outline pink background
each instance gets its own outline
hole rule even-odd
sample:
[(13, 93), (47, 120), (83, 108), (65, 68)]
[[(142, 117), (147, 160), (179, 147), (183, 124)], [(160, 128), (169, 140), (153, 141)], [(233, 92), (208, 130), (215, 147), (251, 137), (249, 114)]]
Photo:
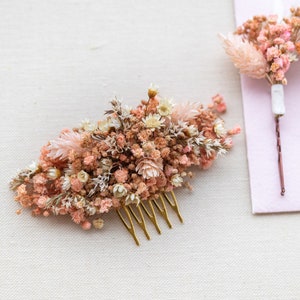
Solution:
[[(253, 213), (266, 213), (296, 211), (300, 211), (300, 186), (299, 182), (300, 174), (300, 155), (298, 146), (300, 133), (299, 130), (299, 118), (300, 104), (299, 97), (300, 87), (299, 83), (300, 73), (300, 64), (294, 63), (287, 74), (288, 84), (284, 89), (285, 96), (286, 112), (285, 116), (280, 119), (281, 132), (281, 136), (286, 193), (283, 198), (280, 194), (280, 184), (278, 171), (276, 142), (274, 118), (271, 109), (271, 90), (269, 85), (266, 80), (258, 80), (249, 78), (245, 76), (241, 76), (241, 82), (243, 101), (245, 126), (247, 141), (247, 148)], [(236, 24), (240, 25), (254, 15), (261, 14), (270, 14), (275, 13), (283, 15), (288, 15), (290, 6), (296, 5), (296, 1), (263, 1), (255, 0), (246, 2), (241, 0), (235, 0), (235, 10)]]

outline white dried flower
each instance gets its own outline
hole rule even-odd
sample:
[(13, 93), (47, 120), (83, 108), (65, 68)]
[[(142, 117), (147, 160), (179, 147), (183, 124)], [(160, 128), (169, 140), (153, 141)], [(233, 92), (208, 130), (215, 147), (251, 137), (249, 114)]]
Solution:
[(76, 196), (74, 199), (74, 206), (79, 209), (84, 207), (86, 204), (86, 199), (84, 197), (80, 196)]
[(102, 167), (103, 172), (109, 172), (111, 170), (112, 164), (112, 160), (108, 158), (103, 158), (102, 160), (101, 158), (100, 165), (101, 169)]
[(160, 128), (162, 124), (161, 116), (158, 114), (149, 114), (149, 115), (142, 119), (144, 123), (147, 128), (155, 129), (156, 128)]
[(94, 219), (93, 222), (93, 226), (97, 229), (102, 229), (104, 225), (104, 220), (100, 218), (96, 218), (98, 219)]
[(181, 186), (183, 182), (183, 178), (178, 174), (176, 174), (172, 176), (171, 179), (171, 184), (176, 187), (180, 187)]
[(113, 188), (113, 193), (116, 198), (121, 198), (127, 195), (127, 190), (123, 184), (115, 184)]
[(59, 176), (60, 178), (61, 173), (59, 169), (55, 168), (49, 168), (47, 172), (47, 177), (52, 180), (54, 180), (58, 178)]
[(108, 118), (109, 126), (112, 128), (119, 129), (122, 125), (120, 120), (118, 119), (120, 118), (116, 118), (110, 117)]
[(132, 193), (128, 195), (125, 200), (125, 205), (134, 204), (138, 205), (140, 202), (140, 197), (137, 195), (133, 193)]
[(214, 126), (214, 130), (217, 136), (218, 137), (222, 137), (226, 135), (226, 130), (224, 126), (224, 121), (220, 120), (222, 119), (217, 119), (215, 122)]
[(159, 165), (155, 162), (151, 160), (147, 159), (143, 159), (137, 164), (136, 169), (136, 171), (140, 176), (141, 174), (143, 178), (148, 179), (159, 176), (162, 169), (162, 165), (160, 163)]
[(69, 176), (67, 175), (63, 176), (65, 177), (61, 177), (62, 189), (64, 191), (66, 191), (70, 189), (71, 187), (71, 181)]
[(194, 137), (199, 135), (199, 133), (198, 129), (195, 125), (191, 125), (187, 127), (188, 134), (190, 137)]
[(97, 129), (97, 124), (95, 123), (91, 123), (88, 119), (84, 119), (81, 123), (80, 126), (83, 130), (88, 131), (93, 131)]
[(37, 172), (39, 169), (39, 165), (35, 162), (33, 161), (28, 167), (27, 169), (30, 171), (29, 174), (33, 174)]
[(97, 210), (94, 206), (89, 205), (88, 204), (85, 208), (86, 213), (91, 216), (96, 214)]
[(163, 116), (167, 116), (171, 114), (173, 105), (172, 104), (171, 100), (166, 98), (161, 100), (160, 101), (159, 105), (157, 109), (160, 115)]
[(103, 132), (108, 132), (110, 129), (111, 128), (110, 123), (108, 119), (102, 121), (98, 121), (98, 129)]
[(77, 173), (77, 177), (80, 182), (85, 183), (87, 182), (89, 178), (89, 174), (83, 170), (81, 170), (81, 171)]

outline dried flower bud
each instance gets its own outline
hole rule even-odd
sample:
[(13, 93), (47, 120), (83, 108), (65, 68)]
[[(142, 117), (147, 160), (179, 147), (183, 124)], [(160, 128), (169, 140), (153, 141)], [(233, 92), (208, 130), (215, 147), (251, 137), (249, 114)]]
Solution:
[(93, 220), (93, 224), (94, 228), (98, 229), (102, 229), (104, 225), (104, 223), (103, 219), (99, 218)]
[(171, 179), (171, 184), (176, 187), (180, 187), (181, 186), (183, 182), (183, 178), (178, 174), (176, 174), (172, 176)]
[(49, 168), (47, 172), (47, 177), (50, 179), (54, 180), (58, 178), (59, 176), (60, 178), (61, 173), (59, 169), (55, 168)]
[(127, 190), (124, 186), (123, 184), (115, 184), (113, 188), (113, 193), (116, 198), (121, 198), (127, 195)]
[(155, 97), (158, 93), (158, 86), (157, 86), (152, 83), (151, 83), (148, 89), (148, 95), (150, 99)]
[(85, 183), (87, 182), (89, 178), (89, 174), (87, 173), (83, 170), (81, 170), (81, 171), (77, 173), (77, 177), (81, 183)]
[(139, 196), (133, 193), (132, 193), (128, 195), (125, 200), (125, 205), (134, 204), (138, 205), (140, 201), (140, 200)]

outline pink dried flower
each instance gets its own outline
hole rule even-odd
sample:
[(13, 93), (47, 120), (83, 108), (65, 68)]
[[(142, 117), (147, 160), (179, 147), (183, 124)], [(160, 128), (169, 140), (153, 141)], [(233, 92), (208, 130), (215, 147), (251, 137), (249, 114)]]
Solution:
[(235, 66), (235, 67), (239, 69), (241, 73), (245, 74), (251, 77), (259, 79), (260, 78), (265, 78), (267, 69), (267, 64), (266, 60), (263, 55), (253, 44), (248, 41), (243, 39), (241, 36), (233, 35), (228, 35), (227, 37), (221, 36), (226, 53), (228, 54)]
[(37, 201), (37, 203), (38, 207), (43, 208), (45, 207), (46, 203), (49, 198), (48, 196), (40, 196)]
[[(51, 214), (58, 215), (69, 214), (74, 222), (81, 225), (83, 229), (87, 230), (91, 228), (92, 222), (95, 228), (102, 228), (104, 221), (96, 216), (125, 205), (139, 204), (142, 200), (157, 199), (161, 193), (173, 190), (173, 187), (182, 185), (186, 170), (191, 165), (199, 165), (204, 168), (209, 166), (219, 154), (226, 152), (232, 145), (229, 136), (240, 131), (237, 127), (228, 132), (219, 121), (217, 111), (223, 111), (226, 106), (222, 96), (218, 95), (213, 98), (213, 104), (208, 110), (198, 103), (190, 103), (177, 105), (172, 112), (172, 106), (170, 101), (159, 101), (157, 96), (141, 103), (135, 111), (123, 108), (117, 100), (112, 101), (112, 110), (104, 123), (98, 123), (98, 127), (90, 126), (88, 122), (73, 130), (65, 130), (61, 132), (60, 136), (43, 147), (41, 152), (40, 161), (19, 174), (11, 183), (11, 188), (16, 191), (15, 199), (24, 207), (32, 207), (33, 214), (47, 216)], [(283, 55), (277, 63), (279, 67), (276, 72), (285, 69), (286, 63)]]
[(173, 109), (171, 116), (172, 117), (172, 121), (177, 123), (179, 121), (185, 121), (190, 120), (196, 117), (199, 113), (199, 111), (198, 111), (201, 106), (197, 103), (192, 103), (188, 102), (186, 103), (176, 104)]
[(92, 155), (90, 155), (84, 158), (84, 164), (88, 166), (92, 165), (96, 159), (96, 157)]
[(100, 213), (104, 213), (105, 212), (106, 214), (109, 210), (111, 206), (112, 207), (113, 204), (112, 199), (108, 198), (103, 199), (101, 200), (100, 209)]
[(87, 221), (84, 221), (81, 225), (82, 229), (86, 230), (90, 230), (91, 228), (91, 223), (90, 222), (86, 220)]
[(115, 171), (114, 174), (115, 177), (117, 182), (120, 183), (125, 183), (128, 178), (128, 170), (126, 169), (122, 169)]
[(71, 178), (71, 187), (73, 191), (78, 192), (82, 189), (83, 185), (81, 181), (77, 178)]
[(85, 220), (84, 213), (84, 212), (83, 208), (80, 209), (73, 212), (71, 212), (71, 214), (73, 222), (76, 222), (74, 223), (79, 224)]
[(81, 141), (81, 134), (78, 133), (73, 131), (66, 131), (61, 133), (61, 134), (57, 139), (50, 141), (48, 146), (47, 149), (49, 152), (47, 156), (52, 159), (58, 159), (63, 160), (67, 159), (70, 151), (73, 150), (79, 154), (82, 152)]

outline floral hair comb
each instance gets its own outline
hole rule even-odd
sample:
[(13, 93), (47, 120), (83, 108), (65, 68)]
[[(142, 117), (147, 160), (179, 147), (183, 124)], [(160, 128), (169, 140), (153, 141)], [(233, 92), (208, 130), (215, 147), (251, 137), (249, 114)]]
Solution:
[(283, 167), (281, 146), (279, 120), (285, 113), (284, 96), (283, 85), (287, 85), (287, 80), (285, 74), (289, 69), (291, 63), (297, 61), (300, 53), (300, 8), (291, 8), (291, 16), (282, 20), (278, 20), (278, 15), (263, 16), (255, 16), (251, 19), (245, 22), (242, 26), (238, 27), (234, 34), (230, 34), (226, 37), (222, 35), (225, 50), (231, 59), (235, 66), (242, 73), (257, 79), (264, 78), (271, 84), (272, 105), (272, 109), (275, 119), (278, 157), (278, 162), (281, 192), (282, 197), (285, 192), (284, 176)]
[(124, 106), (116, 99), (111, 102), (113, 109), (106, 111), (107, 117), (97, 123), (92, 123), (86, 120), (81, 123), (80, 127), (69, 130), (63, 130), (57, 138), (48, 142), (41, 150), (41, 155), (38, 163), (33, 163), (26, 169), (20, 172), (11, 182), (11, 189), (17, 192), (15, 198), (23, 207), (31, 207), (33, 215), (70, 215), (73, 221), (87, 230), (93, 226), (98, 229), (103, 228), (103, 220), (98, 216), (115, 209), (121, 220), (138, 245), (139, 243), (133, 221), (137, 222), (149, 240), (150, 238), (145, 219), (149, 218), (159, 234), (161, 231), (158, 224), (156, 211), (160, 214), (170, 227), (172, 226), (168, 215), (166, 204), (170, 205), (177, 215), (180, 221), (183, 222), (173, 189), (184, 185), (191, 188), (184, 178), (193, 175), (186, 170), (193, 165), (197, 165), (206, 170), (219, 155), (225, 154), (232, 146), (231, 136), (240, 132), (240, 127), (227, 131), (224, 127), (224, 122), (218, 115), (226, 110), (225, 103), (220, 95), (215, 96), (211, 105), (206, 110), (201, 104), (187, 103), (183, 105), (173, 105), (170, 100), (160, 98), (156, 87), (151, 85), (148, 91), (149, 100), (143, 100), (134, 110)]

